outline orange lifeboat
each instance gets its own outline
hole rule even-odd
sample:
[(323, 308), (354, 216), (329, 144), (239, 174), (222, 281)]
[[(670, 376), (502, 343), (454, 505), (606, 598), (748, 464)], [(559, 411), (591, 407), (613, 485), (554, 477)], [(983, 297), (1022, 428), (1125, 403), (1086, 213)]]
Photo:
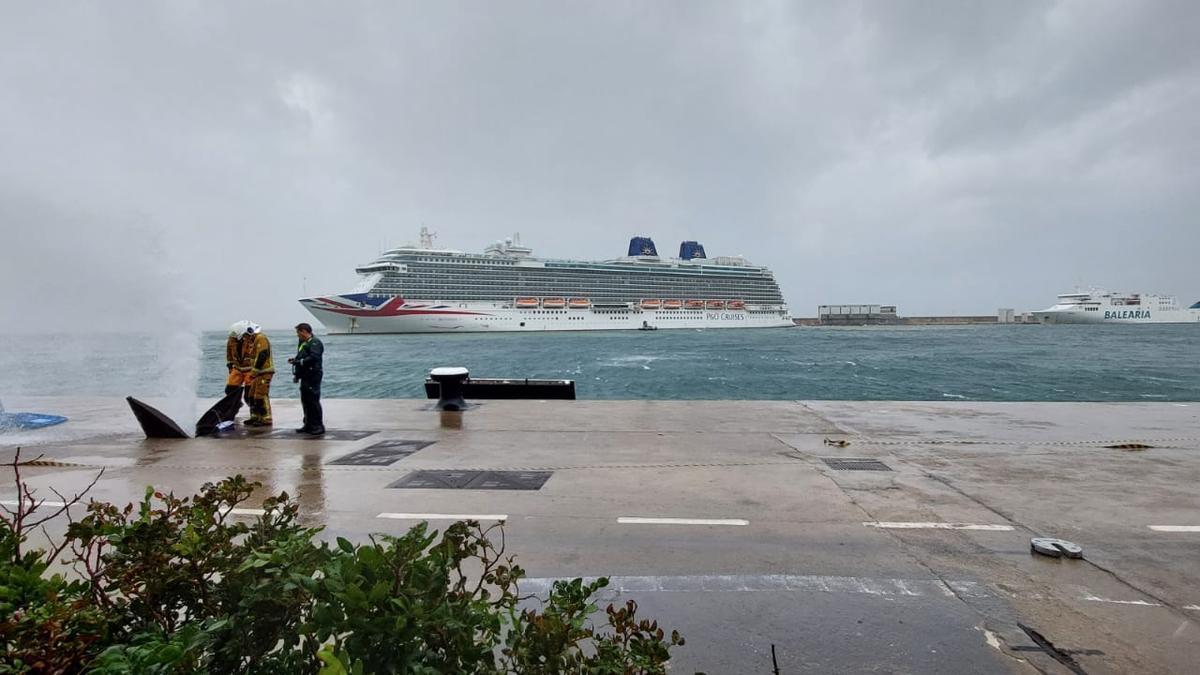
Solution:
[(685, 308), (695, 310), (701, 310), (705, 308), (705, 302), (702, 300), (687, 300), (685, 303)]
[(519, 297), (515, 299), (515, 306), (518, 308), (526, 309), (539, 307), (539, 300), (535, 297)]
[(591, 304), (590, 300), (586, 298), (572, 298), (568, 300), (568, 307), (572, 309), (586, 309), (590, 308)]
[(708, 309), (720, 310), (725, 308), (725, 301), (721, 300), (709, 300), (705, 303)]
[(564, 298), (558, 297), (556, 298), (552, 297), (542, 298), (542, 307), (548, 309), (560, 309), (566, 307), (566, 302)]
[(669, 299), (662, 302), (662, 308), (666, 310), (676, 310), (680, 309), (683, 305), (682, 300), (676, 300)]
[(651, 310), (656, 310), (660, 308), (662, 304), (662, 301), (657, 299), (643, 299), (641, 302), (642, 309)]
[(727, 303), (727, 308), (731, 310), (745, 310), (745, 305), (744, 301), (740, 300), (732, 300)]

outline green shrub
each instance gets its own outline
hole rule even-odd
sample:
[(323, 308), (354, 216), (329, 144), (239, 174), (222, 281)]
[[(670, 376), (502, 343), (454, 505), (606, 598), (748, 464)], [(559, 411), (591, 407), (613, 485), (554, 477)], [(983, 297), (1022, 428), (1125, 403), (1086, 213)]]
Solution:
[[(93, 500), (54, 550), (26, 550), (27, 534), (68, 507), (45, 513), (19, 476), (19, 455), (14, 463), (21, 504), (0, 517), (0, 673), (365, 673), (664, 673), (671, 647), (684, 644), (681, 637), (637, 616), (636, 603), (606, 608), (604, 627), (593, 626), (594, 596), (608, 581), (556, 581), (545, 599), (521, 597), (518, 584), (525, 573), (505, 551), (502, 524), (485, 528), (475, 521), (456, 522), (440, 533), (421, 523), (402, 536), (377, 536), (360, 545), (341, 538), (332, 543), (318, 539), (322, 529), (300, 525), (297, 504), (285, 493), (263, 502), (264, 514), (251, 520), (231, 518), (230, 510), (245, 502), (257, 486), (238, 475), (205, 487), (186, 499), (148, 489), (140, 504), (122, 507)], [(50, 573), (55, 561), (70, 566), (74, 574)], [(78, 494), (67, 505), (82, 503)]]

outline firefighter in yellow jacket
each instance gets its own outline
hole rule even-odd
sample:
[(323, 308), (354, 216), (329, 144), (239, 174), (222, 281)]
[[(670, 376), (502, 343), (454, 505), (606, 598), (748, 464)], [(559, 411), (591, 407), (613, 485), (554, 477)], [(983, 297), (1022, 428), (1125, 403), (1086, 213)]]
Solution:
[(257, 324), (250, 324), (246, 332), (253, 340), (249, 353), (251, 366), (250, 373), (250, 381), (248, 386), (250, 418), (244, 423), (249, 426), (269, 426), (273, 425), (269, 395), (270, 384), (275, 371), (273, 364), (270, 342)]
[[(249, 384), (251, 380), (250, 376), (252, 367), (251, 352), (254, 342), (254, 336), (246, 332), (251, 322), (243, 320), (235, 323), (230, 328), (226, 348), (228, 374), (225, 390), (226, 396), (238, 391), (248, 406), (250, 402)], [(240, 408), (241, 399), (239, 399), (238, 407), (234, 412), (235, 417)]]

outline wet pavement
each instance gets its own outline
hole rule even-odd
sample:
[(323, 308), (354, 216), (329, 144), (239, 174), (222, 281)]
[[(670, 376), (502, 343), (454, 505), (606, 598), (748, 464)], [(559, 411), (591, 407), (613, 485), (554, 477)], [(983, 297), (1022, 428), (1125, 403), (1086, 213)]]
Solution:
[[(9, 409), (65, 414), (72, 421), (47, 430), (0, 434), (0, 453), (6, 461), (21, 444), (23, 459), (41, 458), (22, 473), (46, 498), (80, 489), (104, 468), (91, 496), (123, 503), (138, 498), (149, 484), (181, 493), (237, 472), (264, 485), (257, 498), (284, 490), (298, 497), (304, 517), (335, 535), (361, 539), (374, 532), (400, 533), (423, 517), (440, 524), (460, 515), (505, 520), (508, 545), (531, 576), (526, 589), (544, 588), (554, 577), (612, 576), (612, 599), (636, 598), (645, 611), (689, 638), (672, 663), (674, 672), (771, 673), (773, 644), (780, 672), (1087, 672), (1200, 672), (1200, 404), (952, 403), (895, 402), (487, 401), (464, 413), (439, 414), (418, 400), (335, 400), (326, 402), (327, 423), (340, 440), (300, 438), (287, 433), (300, 420), (298, 401), (275, 401), (276, 431), (235, 438), (151, 441), (142, 438), (123, 399), (5, 399)], [(1083, 546), (1083, 560), (1033, 556), (1029, 542), (1035, 536), (1059, 537)], [(13, 486), (2, 484), (0, 500), (13, 498)]]

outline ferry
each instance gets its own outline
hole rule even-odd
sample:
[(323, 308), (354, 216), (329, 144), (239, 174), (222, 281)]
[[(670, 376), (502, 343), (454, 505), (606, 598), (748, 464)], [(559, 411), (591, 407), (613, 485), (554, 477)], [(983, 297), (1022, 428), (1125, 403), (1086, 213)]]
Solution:
[(703, 246), (695, 241), (682, 241), (677, 257), (660, 256), (650, 236), (633, 236), (626, 255), (599, 261), (564, 260), (534, 257), (532, 248), (522, 245), (519, 234), (490, 245), (479, 254), (435, 247), (429, 229), (422, 227), (418, 243), (387, 250), (372, 262), (355, 269), (361, 280), (350, 292), (304, 298), (299, 302), (333, 334), (566, 331), (579, 330), (635, 330), (647, 326), (666, 329), (749, 328), (790, 327), (794, 323), (772, 271), (738, 256), (707, 257)]
[(1040, 323), (1055, 324), (1088, 324), (1109, 323), (1132, 324), (1167, 323), (1200, 323), (1200, 301), (1184, 309), (1173, 296), (1139, 293), (1120, 293), (1093, 289), (1085, 292), (1066, 293), (1058, 295), (1056, 303), (1049, 308), (1031, 313)]

